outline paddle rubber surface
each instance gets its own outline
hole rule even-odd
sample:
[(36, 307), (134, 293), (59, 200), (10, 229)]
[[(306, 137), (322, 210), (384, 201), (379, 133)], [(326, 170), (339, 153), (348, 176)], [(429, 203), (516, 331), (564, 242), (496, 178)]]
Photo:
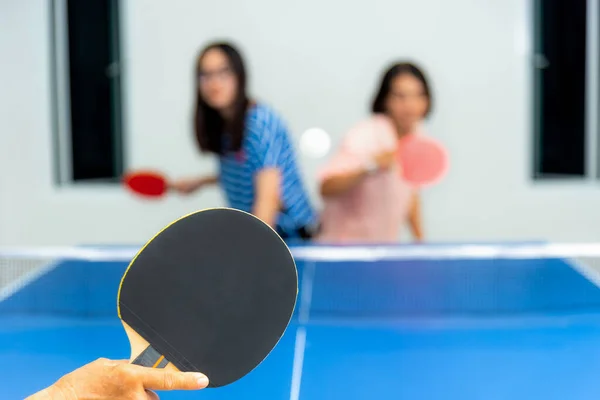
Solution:
[(137, 363), (163, 368), (166, 362), (157, 356), (162, 355), (179, 370), (202, 372), (208, 376), (211, 387), (224, 386), (239, 379), (254, 369), (275, 347), (289, 323), (295, 306), (298, 288), (297, 272), (293, 257), (285, 243), (269, 226), (250, 214), (232, 209), (220, 208), (196, 212), (174, 222), (149, 241), (132, 261), (122, 280), (119, 292), (118, 306), (120, 318), (148, 342), (152, 348), (146, 350)]
[(448, 167), (448, 157), (445, 148), (438, 142), (431, 138), (419, 135), (411, 134), (399, 140), (397, 156), (402, 176), (409, 182), (418, 185), (430, 185), (439, 181), (446, 174)]
[(157, 172), (147, 171), (135, 171), (137, 172), (132, 172), (124, 176), (123, 181), (125, 186), (135, 193), (147, 197), (161, 197), (167, 192), (167, 179)]

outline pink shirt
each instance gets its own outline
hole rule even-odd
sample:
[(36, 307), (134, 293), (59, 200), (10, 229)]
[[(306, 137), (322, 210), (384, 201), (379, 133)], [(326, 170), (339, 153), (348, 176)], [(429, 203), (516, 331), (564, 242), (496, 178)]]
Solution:
[[(324, 208), (322, 212), (322, 231), (316, 239), (323, 242), (364, 243), (374, 242), (379, 243), (398, 242), (400, 229), (407, 219), (414, 188), (400, 178), (397, 162), (392, 167), (387, 170), (372, 173), (347, 192), (340, 195), (324, 198)], [(366, 165), (378, 154), (387, 151), (395, 151), (397, 146), (397, 138), (394, 127), (384, 115), (377, 115), (355, 125), (345, 136), (338, 151), (321, 171), (319, 176), (320, 182), (330, 177), (350, 171), (364, 170)]]

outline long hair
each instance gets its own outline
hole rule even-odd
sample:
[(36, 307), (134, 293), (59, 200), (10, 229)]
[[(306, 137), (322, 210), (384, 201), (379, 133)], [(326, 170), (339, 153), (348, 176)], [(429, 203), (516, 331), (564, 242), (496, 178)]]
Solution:
[(378, 90), (372, 104), (371, 111), (374, 113), (385, 113), (385, 102), (391, 91), (393, 80), (398, 76), (404, 74), (408, 74), (419, 80), (423, 86), (425, 94), (428, 100), (428, 106), (424, 116), (426, 117), (430, 114), (432, 107), (432, 96), (430, 86), (424, 73), (417, 65), (407, 62), (400, 62), (393, 65), (387, 69), (383, 76)]
[[(246, 88), (247, 78), (244, 62), (240, 52), (231, 44), (224, 42), (216, 42), (208, 45), (200, 52), (196, 64), (196, 101), (194, 125), (197, 144), (202, 152), (209, 152), (222, 155), (225, 151), (237, 151), (241, 149), (245, 127), (245, 116), (249, 101)], [(237, 79), (237, 88), (233, 108), (233, 115), (230, 121), (226, 122), (216, 109), (211, 108), (204, 100), (198, 86), (201, 70), (201, 62), (205, 54), (212, 49), (221, 50), (227, 57), (229, 65)], [(226, 131), (230, 136), (227, 149), (224, 149), (223, 136)]]

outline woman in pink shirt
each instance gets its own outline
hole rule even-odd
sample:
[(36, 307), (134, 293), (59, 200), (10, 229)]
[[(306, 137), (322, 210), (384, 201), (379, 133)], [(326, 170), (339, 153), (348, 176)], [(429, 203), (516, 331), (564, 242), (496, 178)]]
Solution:
[(398, 139), (409, 133), (418, 133), (421, 122), (431, 111), (431, 91), (425, 75), (418, 67), (410, 63), (398, 63), (389, 68), (384, 75), (372, 106), (373, 117), (354, 126), (345, 136), (338, 150), (320, 174), (320, 190), (324, 200), (321, 231), (318, 238), (322, 242), (339, 242), (386, 243), (398, 241), (401, 228), (407, 221), (417, 242), (423, 240), (418, 191), (400, 178), (395, 154)]

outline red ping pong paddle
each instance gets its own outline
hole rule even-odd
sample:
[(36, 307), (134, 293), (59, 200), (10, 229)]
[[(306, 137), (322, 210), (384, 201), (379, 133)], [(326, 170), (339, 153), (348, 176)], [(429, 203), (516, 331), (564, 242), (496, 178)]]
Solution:
[(446, 173), (448, 169), (448, 156), (446, 151), (440, 143), (431, 138), (422, 135), (410, 134), (400, 139), (398, 143), (397, 160), (400, 165), (400, 172), (405, 180), (415, 185), (424, 186), (433, 184), (439, 181)]
[(150, 171), (137, 171), (126, 174), (123, 179), (123, 182), (126, 187), (135, 193), (147, 197), (163, 197), (167, 191), (168, 187), (166, 178), (158, 172)]
[(294, 259), (285, 243), (273, 229), (254, 216), (245, 212), (227, 208), (215, 208), (192, 213), (170, 224), (144, 245), (131, 262), (122, 279), (118, 294), (118, 311), (131, 345), (131, 363), (156, 368), (174, 368), (181, 371), (201, 372), (209, 377), (209, 387), (220, 387), (238, 380), (253, 370), (275, 347), (287, 328), (295, 307), (298, 290), (298, 279)]

